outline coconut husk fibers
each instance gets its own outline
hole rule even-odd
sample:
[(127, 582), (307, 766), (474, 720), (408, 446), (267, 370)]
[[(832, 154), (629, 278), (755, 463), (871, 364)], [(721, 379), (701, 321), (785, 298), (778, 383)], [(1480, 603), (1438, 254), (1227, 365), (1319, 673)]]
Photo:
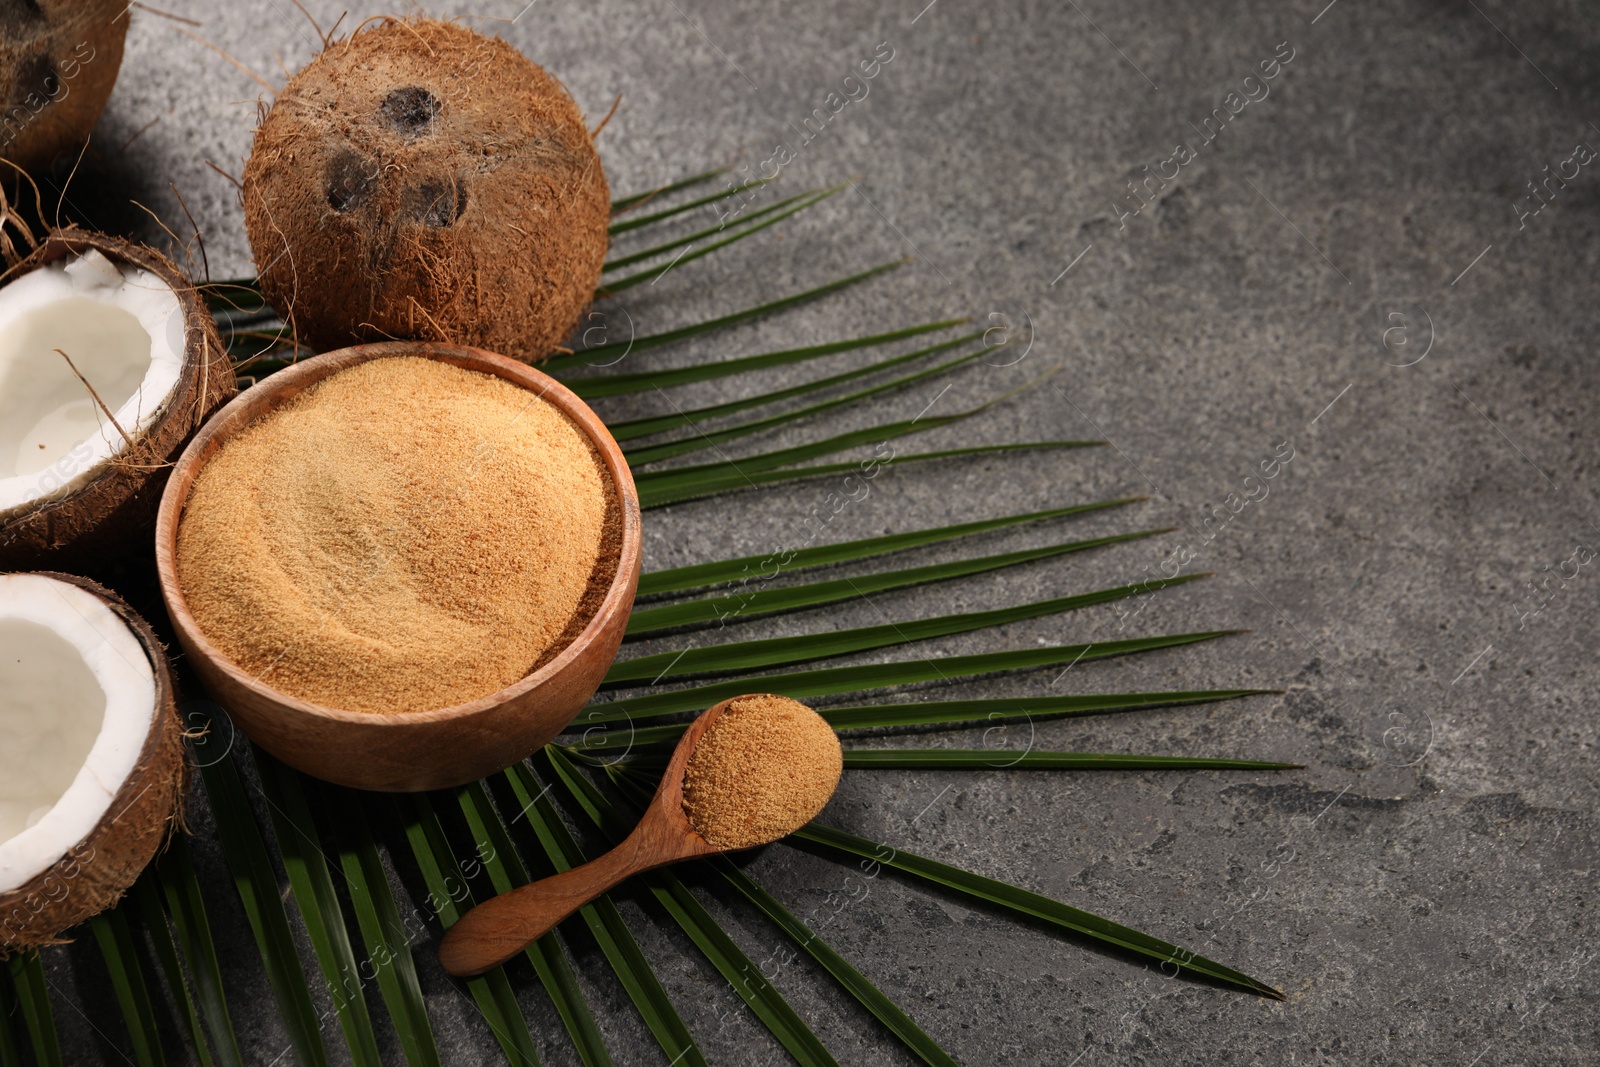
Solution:
[[(0, 0), (0, 156), (31, 172), (43, 168), (61, 156), (78, 150), (87, 140), (114, 87), (122, 59), (128, 19), (127, 0)], [(17, 175), (7, 166), (0, 178), (7, 183)]]
[(287, 83), (257, 130), (243, 185), (246, 226), (267, 300), (291, 319), (298, 337), (319, 351), (377, 339), (435, 340), (477, 346), (527, 361), (541, 358), (575, 330), (598, 284), (608, 241), (609, 187), (581, 113), (561, 83), (510, 45), (447, 21), (391, 18), (334, 43)]
[(135, 549), (147, 549), (163, 487), (171, 467), (195, 431), (236, 392), (235, 375), (212, 316), (196, 288), (170, 260), (154, 250), (116, 238), (75, 228), (53, 231), (10, 275), (15, 277), (64, 257), (95, 249), (112, 261), (129, 264), (155, 274), (175, 292), (185, 319), (185, 347), (182, 374), (165, 408), (146, 429), (133, 435), (133, 442), (101, 465), (86, 482), (67, 494), (56, 494), (0, 513), (0, 571), (68, 567), (97, 574)]
[(188, 771), (172, 675), (165, 651), (147, 622), (116, 594), (90, 580), (62, 573), (38, 572), (43, 576), (83, 588), (106, 603), (132, 630), (150, 659), (155, 679), (156, 713), (137, 761), (94, 829), (58, 862), (18, 888), (0, 894), (0, 958), (20, 950), (65, 942), (61, 933), (114, 905), (134, 882), (173, 832), (182, 828)]
[(279, 691), (324, 707), (377, 714), (423, 712), (465, 703), (505, 689), (556, 656), (587, 625), (613, 582), (619, 560), (620, 508), (605, 464), (583, 430), (555, 405), (517, 384), (477, 371), (418, 356), (365, 361), (319, 381), (228, 440), (206, 463), (193, 484), (177, 533), (176, 572), (190, 611), (207, 638), (240, 669)]

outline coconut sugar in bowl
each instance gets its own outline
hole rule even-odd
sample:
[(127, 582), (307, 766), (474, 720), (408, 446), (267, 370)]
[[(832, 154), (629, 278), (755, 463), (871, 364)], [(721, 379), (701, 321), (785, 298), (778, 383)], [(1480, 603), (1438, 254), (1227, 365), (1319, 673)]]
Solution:
[(291, 366), (237, 397), (204, 426), (181, 457), (163, 495), (155, 538), (162, 589), (180, 643), (207, 689), (254, 742), (296, 769), (338, 784), (379, 791), (428, 791), (478, 780), (520, 760), (564, 730), (596, 690), (618, 652), (639, 579), (641, 546), (639, 500), (623, 454), (598, 417), (566, 387), (527, 365), (483, 350), (420, 342), (391, 342), (342, 349)]

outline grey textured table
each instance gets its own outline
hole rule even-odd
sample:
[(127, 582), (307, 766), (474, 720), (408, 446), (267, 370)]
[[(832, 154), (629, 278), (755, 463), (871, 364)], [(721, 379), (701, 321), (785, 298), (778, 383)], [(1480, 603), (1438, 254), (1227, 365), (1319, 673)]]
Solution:
[[(1279, 774), (852, 773), (827, 817), (837, 824), (1025, 885), (1188, 945), (1282, 985), (1282, 1005), (1176, 980), (883, 878), (828, 925), (829, 937), (966, 1064), (1595, 1063), (1596, 1011), (1596, 582), (1593, 554), (1600, 373), (1592, 356), (1600, 176), (1575, 145), (1600, 146), (1600, 28), (1580, 4), (1477, 2), (980, 3), (763, 5), (677, 0), (640, 4), (489, 0), (433, 13), (472, 12), (558, 74), (594, 119), (623, 97), (599, 144), (618, 194), (717, 164), (758, 166), (880, 45), (894, 57), (784, 168), (789, 189), (853, 178), (857, 185), (804, 217), (629, 294), (628, 311), (651, 330), (688, 322), (905, 254), (907, 269), (839, 296), (639, 366), (853, 335), (955, 312), (1032, 321), (1028, 358), (885, 398), (830, 427), (971, 407), (1060, 367), (1054, 377), (972, 421), (919, 438), (928, 448), (1058, 437), (1110, 439), (1113, 448), (896, 469), (837, 519), (828, 536), (856, 536), (1118, 495), (1149, 494), (1136, 513), (1084, 522), (1073, 532), (1177, 525), (1168, 537), (832, 611), (840, 624), (1013, 603), (1138, 579), (1185, 545), (1214, 578), (1156, 597), (1124, 631), (1110, 606), (935, 643), (938, 655), (1182, 629), (1248, 627), (1253, 632), (1192, 650), (969, 685), (973, 695), (1241, 685), (1284, 688), (1282, 697), (1037, 726), (1040, 747), (1293, 759), (1308, 769)], [(236, 192), (206, 161), (240, 172), (260, 88), (169, 20), (136, 9), (121, 80), (98, 133), (106, 156), (72, 196), (98, 224), (166, 240), (127, 197), (186, 232), (171, 180), (202, 227), (213, 277), (250, 271)], [(650, 514), (647, 567), (766, 549), (823, 491), (789, 488)], [(779, 1063), (784, 1055), (681, 939), (643, 921), (640, 936), (713, 1063)], [(307, 61), (316, 37), (288, 0), (162, 4), (269, 81)], [(779, 982), (843, 1063), (910, 1062), (821, 976), (795, 967)], [(424, 977), (450, 1064), (497, 1061), (487, 1030), (436, 971)], [(798, 912), (818, 906), (846, 872), (779, 847), (754, 862)], [(286, 1044), (266, 991), (243, 982), (235, 1012), (254, 1059), (268, 1063)], [(625, 1063), (664, 1062), (619, 995), (594, 982), (603, 1025)], [(1228, 522), (1206, 521), (1269, 458), (1292, 449), (1293, 459)], [(551, 1013), (528, 992), (548, 1063), (576, 1062)], [(736, 906), (715, 905), (752, 952), (772, 935)], [(78, 1060), (121, 1058), (70, 1018)], [(1527, 182), (1570, 171), (1537, 214)], [(798, 632), (793, 619), (748, 626), (751, 636)], [(1266, 86), (1244, 79), (1276, 55), (1281, 67)], [(995, 543), (1043, 544), (1050, 531), (1028, 530)], [(326, 27), (342, 5), (307, 3)], [(356, 4), (346, 27), (383, 7)]]

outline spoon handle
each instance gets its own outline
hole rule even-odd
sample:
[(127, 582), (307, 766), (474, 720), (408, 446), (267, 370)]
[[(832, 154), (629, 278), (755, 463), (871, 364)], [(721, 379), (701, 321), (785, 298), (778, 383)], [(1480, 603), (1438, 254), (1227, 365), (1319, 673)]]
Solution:
[(507, 961), (587, 903), (635, 873), (662, 864), (660, 853), (641, 847), (643, 843), (637, 831), (616, 848), (587, 863), (497, 895), (470, 910), (445, 932), (438, 954), (445, 971), (459, 977), (475, 976)]

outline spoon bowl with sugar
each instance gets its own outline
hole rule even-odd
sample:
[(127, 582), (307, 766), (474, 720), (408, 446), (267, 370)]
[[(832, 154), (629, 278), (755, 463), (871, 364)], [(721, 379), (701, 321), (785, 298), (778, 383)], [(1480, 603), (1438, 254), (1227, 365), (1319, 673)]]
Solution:
[(820, 812), (836, 789), (842, 770), (842, 753), (832, 726), (800, 702), (772, 694), (750, 694), (717, 703), (691, 723), (676, 746), (654, 796), (633, 832), (612, 850), (587, 863), (503, 893), (473, 908), (445, 933), (438, 955), (446, 971), (455, 976), (477, 975), (507, 961), (583, 906), (630, 876), (671, 863), (770, 843), (801, 828)]

